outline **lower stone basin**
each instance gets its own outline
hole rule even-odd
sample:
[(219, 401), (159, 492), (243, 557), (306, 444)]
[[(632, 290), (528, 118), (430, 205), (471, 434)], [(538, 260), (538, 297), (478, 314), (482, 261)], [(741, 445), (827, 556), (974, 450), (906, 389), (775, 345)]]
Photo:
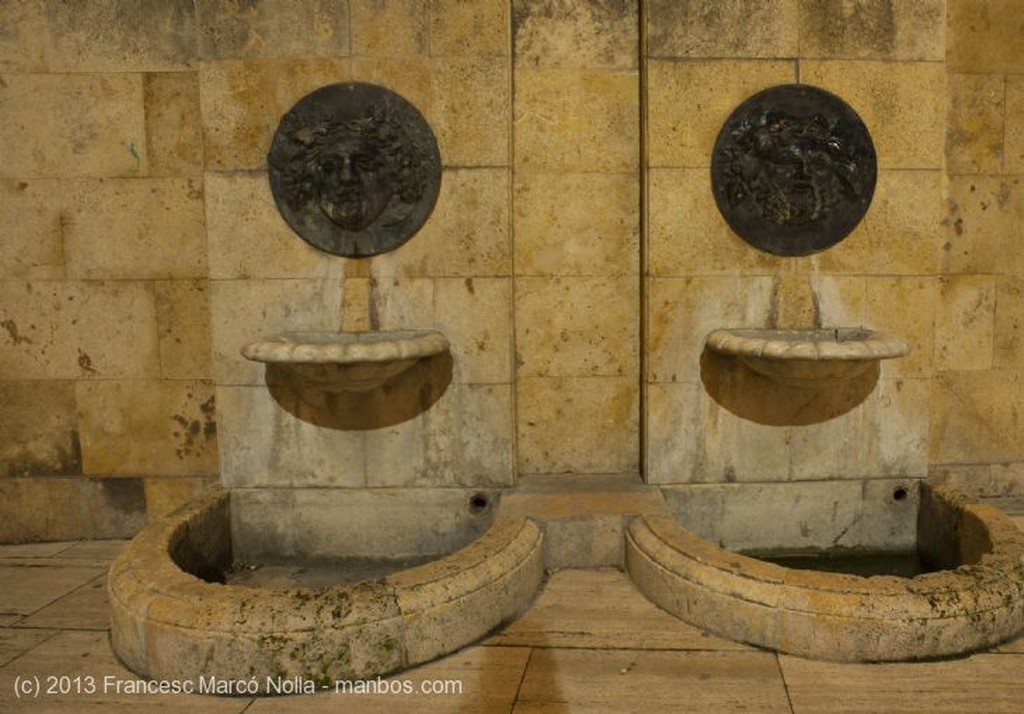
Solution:
[[(213, 688), (217, 683), (240, 682), (262, 694), (286, 693), (289, 682), (330, 689), (338, 681), (367, 680), (451, 653), (525, 611), (543, 578), (542, 534), (532, 520), (497, 518), (476, 538), (447, 555), (416, 559), (418, 563), (393, 562), (382, 571), (365, 571), (362, 578), (336, 578), (319, 585), (300, 582), (231, 583), (239, 568), (234, 559), (231, 520), (232, 494), (218, 489), (145, 528), (123, 551), (111, 568), (107, 586), (112, 613), (111, 643), (115, 652), (130, 669), (152, 679), (206, 684), (209, 693), (236, 693)], [(321, 579), (330, 568), (313, 569)], [(333, 561), (334, 567), (344, 566), (344, 559)], [(386, 512), (378, 516), (388, 523)]]
[(918, 554), (936, 570), (909, 577), (886, 575), (865, 576), (787, 567), (722, 548), (684, 528), (673, 515), (649, 514), (634, 518), (627, 532), (626, 567), (637, 587), (661, 608), (694, 625), (718, 635), (778, 651), (821, 660), (872, 662), (927, 659), (958, 655), (996, 645), (1024, 630), (1024, 536), (1009, 518), (993, 507), (973, 502), (955, 491), (923, 482), (919, 484), (916, 543)]

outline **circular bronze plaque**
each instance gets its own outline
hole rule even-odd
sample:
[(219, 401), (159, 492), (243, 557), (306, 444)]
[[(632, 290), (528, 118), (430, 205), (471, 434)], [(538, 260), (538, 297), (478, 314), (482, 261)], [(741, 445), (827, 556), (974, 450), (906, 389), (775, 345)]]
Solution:
[(865, 125), (851, 107), (838, 97), (812, 85), (791, 85), (774, 86), (750, 97), (732, 113), (718, 135), (712, 157), (712, 187), (718, 209), (734, 231), (751, 245), (774, 254), (788, 256), (809, 254), (829, 248), (847, 236), (866, 213), (873, 196), (877, 173), (875, 149)]
[(434, 134), (420, 112), (405, 99), (384, 87), (363, 83), (341, 83), (322, 87), (302, 98), (283, 116), (268, 155), (269, 182), (277, 207), (291, 228), (314, 247), (339, 256), (356, 257), (375, 255), (395, 249), (412, 237), (424, 224), (436, 203), (441, 181), (441, 159)]

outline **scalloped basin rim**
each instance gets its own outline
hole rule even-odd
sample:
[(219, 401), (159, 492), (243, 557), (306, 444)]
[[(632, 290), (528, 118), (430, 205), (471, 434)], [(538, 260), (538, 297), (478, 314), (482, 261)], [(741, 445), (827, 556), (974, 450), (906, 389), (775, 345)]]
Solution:
[(944, 554), (958, 553), (960, 565), (907, 578), (888, 576), (864, 576), (789, 568), (721, 548), (685, 529), (672, 515), (643, 515), (634, 519), (627, 530), (626, 569), (639, 590), (660, 607), (689, 623), (723, 637), (813, 659), (866, 662), (917, 660), (958, 655), (992, 646), (1017, 635), (1024, 627), (1024, 535), (1007, 516), (994, 508), (973, 502), (952, 489), (921, 483), (925, 536), (919, 521), (919, 545)]
[(867, 361), (893, 358), (905, 355), (911, 350), (906, 340), (896, 335), (860, 327), (852, 328), (836, 327), (828, 328), (783, 330), (779, 329), (733, 328), (723, 328), (712, 331), (706, 338), (707, 347), (716, 352), (750, 358), (777, 360)]
[(449, 342), (443, 333), (432, 330), (400, 330), (377, 332), (335, 332), (317, 331), (289, 332), (252, 341), (244, 346), (240, 352), (248, 359), (272, 364), (342, 364), (384, 362), (419, 359), (443, 353), (449, 349)]

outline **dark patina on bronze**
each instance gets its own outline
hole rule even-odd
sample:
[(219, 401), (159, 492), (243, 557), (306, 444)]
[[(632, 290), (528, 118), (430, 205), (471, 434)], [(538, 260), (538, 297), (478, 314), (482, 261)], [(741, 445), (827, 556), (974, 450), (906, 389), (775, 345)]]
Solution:
[(400, 247), (421, 228), (433, 210), (440, 189), (441, 161), (435, 136), (421, 113), (401, 96), (381, 86), (365, 83), (340, 83), (323, 87), (303, 97), (284, 115), (274, 137), (268, 157), (270, 187), (280, 213), (295, 232), (314, 247), (336, 255), (358, 257), (375, 255)]
[(877, 169), (875, 150), (866, 126), (852, 108), (840, 98), (815, 86), (793, 84), (776, 86), (752, 95), (734, 110), (719, 133), (712, 155), (712, 187), (717, 206), (733, 231), (756, 248), (778, 255), (791, 256), (813, 253), (831, 247), (847, 236), (867, 212), (875, 189)]

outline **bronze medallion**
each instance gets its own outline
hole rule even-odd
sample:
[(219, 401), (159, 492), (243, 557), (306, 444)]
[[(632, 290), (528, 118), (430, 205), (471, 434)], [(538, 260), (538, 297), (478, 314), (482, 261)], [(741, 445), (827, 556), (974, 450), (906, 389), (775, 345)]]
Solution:
[(877, 175), (876, 153), (866, 126), (850, 106), (834, 94), (810, 85), (791, 84), (768, 88), (745, 100), (730, 116), (717, 137), (712, 156), (712, 187), (717, 207), (733, 231), (757, 249), (784, 256), (804, 255), (827, 249), (845, 238), (864, 216), (872, 200)]
[(301, 237), (319, 250), (346, 257), (370, 256), (393, 250), (407, 241), (423, 226), (433, 209), (440, 191), (441, 161), (436, 138), (423, 116), (413, 105), (394, 92), (377, 85), (353, 82), (325, 86), (303, 97), (283, 116), (268, 155), (268, 171), (271, 190), (278, 208), (287, 223)]

